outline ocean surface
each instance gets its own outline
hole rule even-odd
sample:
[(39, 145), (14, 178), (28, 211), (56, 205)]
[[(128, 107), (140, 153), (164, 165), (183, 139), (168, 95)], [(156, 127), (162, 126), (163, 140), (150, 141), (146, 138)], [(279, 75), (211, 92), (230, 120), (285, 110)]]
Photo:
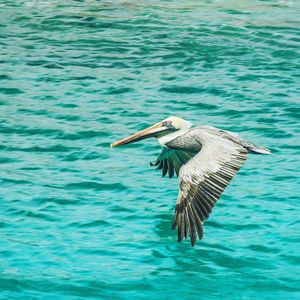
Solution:
[[(300, 0), (278, 1), (190, 1), (60, 1), (56, 0), (0, 1), (0, 299), (270, 299), (300, 299), (300, 224), (299, 220), (300, 88)], [(237, 132), (243, 137), (272, 150), (272, 155), (250, 155), (245, 165), (226, 190), (204, 227), (205, 237), (192, 248), (189, 240), (177, 243), (177, 232), (170, 230), (178, 191), (177, 179), (161, 178), (161, 173), (149, 167), (149, 162), (155, 160), (161, 149), (160, 145), (153, 139), (114, 149), (109, 148), (110, 143), (164, 119), (170, 115), (177, 115), (197, 124), (206, 124)]]

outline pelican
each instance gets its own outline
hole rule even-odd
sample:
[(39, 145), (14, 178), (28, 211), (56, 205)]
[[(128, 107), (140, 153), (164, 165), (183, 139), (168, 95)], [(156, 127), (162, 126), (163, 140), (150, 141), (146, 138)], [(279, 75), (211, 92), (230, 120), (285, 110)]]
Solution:
[(149, 164), (162, 170), (163, 178), (167, 173), (170, 179), (176, 174), (179, 179), (179, 191), (173, 220), (172, 229), (178, 228), (178, 242), (190, 235), (191, 245), (194, 246), (198, 235), (200, 241), (203, 237), (203, 224), (208, 218), (210, 213), (226, 187), (247, 159), (248, 153), (261, 154), (270, 154), (271, 152), (266, 148), (258, 146), (242, 138), (237, 134), (232, 132), (205, 125), (196, 127), (192, 127), (192, 123), (179, 117), (172, 116), (148, 128), (115, 142), (111, 144), (111, 148), (131, 143), (151, 137), (155, 137), (163, 147), (162, 151), (155, 162)]

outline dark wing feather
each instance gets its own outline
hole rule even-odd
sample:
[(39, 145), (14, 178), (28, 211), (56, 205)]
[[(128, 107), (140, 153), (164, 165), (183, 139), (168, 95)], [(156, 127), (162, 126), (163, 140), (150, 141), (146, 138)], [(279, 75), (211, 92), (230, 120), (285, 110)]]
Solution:
[(200, 240), (203, 236), (203, 223), (209, 216), (215, 204), (232, 178), (236, 174), (247, 158), (248, 151), (241, 146), (232, 142), (219, 137), (213, 137), (206, 142), (202, 144), (202, 148), (200, 152), (191, 159), (180, 169), (179, 178), (179, 185), (180, 189), (174, 215), (173, 224), (172, 229), (178, 228), (178, 241), (182, 240), (184, 235), (190, 234), (191, 239), (191, 244), (194, 245), (196, 241), (196, 232)]
[(157, 159), (154, 163), (150, 163), (151, 166), (156, 166), (157, 168), (155, 169), (162, 169), (162, 174), (163, 178), (167, 174), (169, 175), (169, 179), (173, 177), (176, 172), (177, 177), (178, 176), (180, 168), (190, 160), (190, 159), (196, 154), (191, 152), (180, 150), (176, 150), (165, 147), (164, 147)]

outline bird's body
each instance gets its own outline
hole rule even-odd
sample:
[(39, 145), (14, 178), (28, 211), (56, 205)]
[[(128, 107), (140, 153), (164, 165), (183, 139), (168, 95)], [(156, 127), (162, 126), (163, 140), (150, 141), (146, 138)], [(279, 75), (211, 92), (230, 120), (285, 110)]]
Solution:
[(165, 120), (149, 128), (129, 137), (114, 143), (112, 146), (116, 146), (132, 142), (143, 138), (144, 137), (155, 136), (163, 147), (163, 149), (156, 162), (150, 164), (162, 170), (162, 176), (168, 174), (170, 178), (176, 173), (179, 178), (179, 190), (172, 228), (178, 227), (178, 242), (190, 235), (192, 246), (196, 241), (196, 235), (202, 240), (203, 234), (203, 223), (209, 216), (216, 202), (219, 198), (230, 181), (241, 167), (247, 158), (247, 153), (268, 154), (271, 152), (266, 148), (257, 146), (248, 141), (241, 138), (238, 134), (208, 126), (202, 126), (191, 128), (191, 123), (177, 117), (170, 117)]

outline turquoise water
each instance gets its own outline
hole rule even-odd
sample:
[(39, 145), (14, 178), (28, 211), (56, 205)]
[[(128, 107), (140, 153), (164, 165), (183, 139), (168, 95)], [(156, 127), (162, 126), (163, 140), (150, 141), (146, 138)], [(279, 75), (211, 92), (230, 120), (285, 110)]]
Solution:
[[(299, 146), (300, 36), (299, 1), (37, 1), (0, 1), (0, 148), (1, 177), (0, 188), (0, 279), (1, 299), (289, 299), (300, 299), (299, 216)], [(156, 140), (147, 140), (123, 148), (109, 149), (111, 142), (161, 120), (170, 115), (178, 115), (198, 124), (207, 124), (238, 132), (244, 137), (270, 148), (274, 154), (267, 156), (251, 156), (222, 197), (205, 226), (205, 238), (192, 249), (188, 240), (177, 244), (177, 233), (170, 230), (177, 193), (177, 179), (162, 179), (159, 173), (149, 167), (149, 162), (155, 160), (161, 149)]]

